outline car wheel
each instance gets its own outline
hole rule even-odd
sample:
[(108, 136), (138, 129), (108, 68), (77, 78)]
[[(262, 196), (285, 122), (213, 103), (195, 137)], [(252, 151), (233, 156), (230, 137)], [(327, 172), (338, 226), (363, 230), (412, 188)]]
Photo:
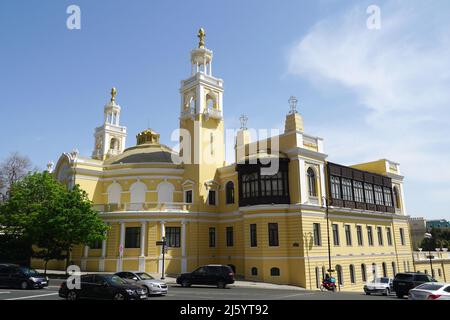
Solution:
[(371, 295), (371, 293), (370, 292), (366, 292), (366, 295)]
[(190, 287), (191, 284), (190, 283), (188, 280), (183, 280), (182, 283), (182, 287)]
[(219, 281), (217, 285), (218, 288), (225, 289), (226, 287), (226, 283), (223, 281)]
[(150, 291), (149, 287), (148, 287), (144, 285), (143, 287), (145, 294), (145, 295), (149, 296), (150, 295)]
[(389, 296), (390, 292), (391, 291), (387, 288), (383, 294), (383, 295), (388, 296)]
[(29, 286), (28, 282), (24, 281), (22, 283), (21, 281), (20, 288), (23, 290), (25, 290), (29, 288)]
[(122, 293), (118, 292), (120, 293), (116, 293), (113, 298), (113, 300), (125, 300), (125, 297)]
[(69, 291), (67, 295), (67, 300), (74, 301), (78, 299), (78, 296), (76, 292), (74, 291)]

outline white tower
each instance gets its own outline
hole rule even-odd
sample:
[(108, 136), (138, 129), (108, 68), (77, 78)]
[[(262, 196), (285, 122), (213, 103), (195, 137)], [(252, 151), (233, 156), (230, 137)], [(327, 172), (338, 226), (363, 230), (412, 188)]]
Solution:
[(104, 160), (112, 156), (122, 153), (125, 148), (126, 134), (126, 127), (120, 125), (120, 106), (116, 103), (115, 98), (117, 92), (114, 86), (111, 90), (111, 101), (104, 106), (104, 122), (102, 126), (96, 128), (94, 136), (95, 138), (95, 144), (92, 156), (94, 159)]

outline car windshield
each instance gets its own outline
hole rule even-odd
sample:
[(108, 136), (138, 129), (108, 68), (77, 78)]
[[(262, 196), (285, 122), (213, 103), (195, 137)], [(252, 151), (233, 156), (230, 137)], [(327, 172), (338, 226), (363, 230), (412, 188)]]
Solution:
[(23, 267), (20, 267), (20, 271), (26, 275), (29, 276), (38, 276), (40, 275), (35, 269)]
[(437, 284), (423, 284), (416, 287), (416, 289), (427, 290), (434, 291), (438, 290), (444, 286)]
[(409, 274), (400, 274), (400, 273), (396, 275), (396, 280), (411, 280), (413, 277), (413, 275)]
[(107, 281), (113, 284), (117, 284), (121, 285), (126, 284), (128, 283), (123, 279), (118, 276), (114, 275), (111, 276), (107, 277), (106, 276)]
[(154, 278), (150, 275), (144, 272), (140, 273), (135, 273), (143, 280), (153, 280)]

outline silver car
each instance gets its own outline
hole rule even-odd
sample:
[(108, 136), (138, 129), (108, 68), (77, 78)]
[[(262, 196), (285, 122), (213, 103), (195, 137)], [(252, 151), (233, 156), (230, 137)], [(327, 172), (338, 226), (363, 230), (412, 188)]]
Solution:
[(137, 284), (141, 286), (146, 289), (148, 296), (155, 295), (166, 295), (168, 291), (168, 286), (164, 281), (158, 280), (154, 278), (145, 272), (122, 271), (124, 272), (119, 272), (114, 274), (122, 278), (126, 281), (130, 283)]
[(429, 282), (420, 285), (409, 291), (408, 298), (410, 300), (450, 300), (450, 283)]
[(380, 293), (387, 296), (392, 292), (393, 279), (386, 277), (379, 277), (381, 278), (377, 278), (370, 282), (367, 282), (364, 286), (364, 292), (368, 295), (375, 293)]

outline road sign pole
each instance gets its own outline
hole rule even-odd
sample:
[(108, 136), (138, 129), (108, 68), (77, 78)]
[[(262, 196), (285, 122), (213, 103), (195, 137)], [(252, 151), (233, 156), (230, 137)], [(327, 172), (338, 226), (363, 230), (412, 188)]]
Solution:
[(165, 278), (164, 274), (165, 272), (165, 247), (166, 243), (165, 241), (165, 237), (163, 237), (162, 240), (163, 241), (162, 246), (162, 275), (161, 279), (164, 280)]

